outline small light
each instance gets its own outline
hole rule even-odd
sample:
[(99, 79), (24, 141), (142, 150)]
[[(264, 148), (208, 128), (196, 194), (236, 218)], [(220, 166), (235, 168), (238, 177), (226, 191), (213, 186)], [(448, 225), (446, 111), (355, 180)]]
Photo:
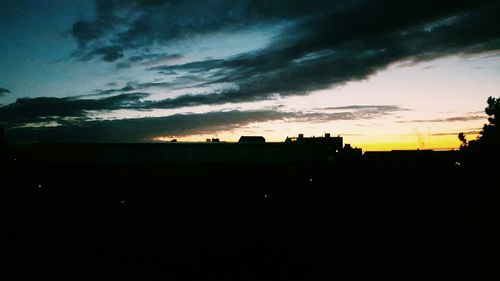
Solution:
[(17, 158), (14, 158), (13, 161), (16, 162), (17, 160)]
[(125, 204), (125, 200), (121, 200), (121, 204)]
[(42, 188), (42, 185), (40, 184), (39, 183), (38, 188)]
[(312, 178), (311, 179), (310, 177), (309, 182), (312, 182)]
[(263, 196), (266, 198), (268, 198), (268, 195), (266, 194)]

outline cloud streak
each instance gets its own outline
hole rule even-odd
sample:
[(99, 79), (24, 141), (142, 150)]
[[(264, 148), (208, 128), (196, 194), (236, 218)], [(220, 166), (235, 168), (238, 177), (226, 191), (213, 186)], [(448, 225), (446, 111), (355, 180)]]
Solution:
[[(78, 118), (68, 119), (63, 117), (53, 119), (38, 117), (31, 123), (19, 123), (15, 126), (7, 127), (7, 134), (11, 141), (33, 141), (82, 142), (133, 142), (150, 141), (156, 137), (162, 136), (181, 137), (196, 134), (212, 134), (223, 131), (228, 131), (246, 126), (253, 123), (259, 123), (273, 121), (300, 122), (323, 122), (353, 120), (367, 120), (390, 114), (397, 109), (393, 108), (386, 110), (382, 107), (376, 110), (360, 110), (328, 113), (308, 112), (287, 112), (272, 110), (246, 111), (228, 111), (193, 114), (179, 114), (162, 117), (156, 117), (110, 120), (92, 120), (88, 118)], [(111, 107), (115, 106), (106, 99), (102, 103), (109, 103)], [(80, 112), (81, 108), (77, 108), (73, 116)], [(71, 112), (66, 112), (65, 117), (69, 116)], [(97, 104), (91, 106), (97, 109)]]
[(285, 118), (287, 114), (270, 111), (262, 111), (248, 112), (230, 111), (228, 112), (215, 112), (203, 114), (181, 114), (163, 117), (151, 118), (144, 118), (113, 120), (86, 121), (55, 127), (33, 128), (15, 128), (7, 130), (6, 134), (9, 141), (15, 141), (19, 140), (28, 141), (71, 142), (133, 142), (152, 141), (154, 137), (163, 136), (171, 136), (180, 137), (195, 134), (213, 133), (219, 131), (226, 131), (253, 123)]
[[(433, 136), (456, 136), (458, 139), (458, 134), (461, 132), (438, 132), (440, 133), (436, 133), (430, 134)], [(481, 128), (476, 128), (478, 129), (474, 129), (466, 131), (460, 131), (463, 133), (467, 135), (475, 135), (480, 133), (481, 132)]]
[(143, 54), (131, 56), (125, 61), (120, 62), (115, 66), (120, 69), (127, 68), (137, 65), (147, 66), (152, 65), (159, 63), (164, 63), (177, 60), (183, 58), (183, 55), (178, 53), (171, 54), (169, 53), (149, 53), (147, 54)]
[(483, 120), (488, 119), (483, 115), (471, 115), (469, 116), (460, 116), (444, 118), (430, 119), (407, 120), (403, 120), (397, 122), (399, 123), (441, 123), (460, 122), (464, 122), (478, 120)]
[(408, 110), (396, 105), (351, 105), (347, 106), (329, 107), (318, 108), (317, 110), (333, 110), (335, 111), (340, 110), (363, 110), (384, 111), (397, 111)]
[(88, 118), (88, 111), (95, 110), (112, 110), (128, 108), (140, 108), (141, 103), (140, 100), (150, 95), (143, 93), (131, 93), (129, 94), (122, 94), (110, 97), (98, 99), (87, 99), (63, 98), (46, 97), (32, 98), (23, 98), (17, 99), (15, 103), (10, 104), (0, 107), (0, 122), (7, 127), (18, 126), (27, 123), (40, 122), (50, 120), (62, 120), (72, 117), (79, 117), (84, 119)]

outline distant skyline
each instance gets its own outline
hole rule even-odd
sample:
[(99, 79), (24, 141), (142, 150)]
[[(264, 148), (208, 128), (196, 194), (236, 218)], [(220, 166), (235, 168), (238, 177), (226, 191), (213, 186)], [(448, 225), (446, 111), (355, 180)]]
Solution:
[(475, 137), (487, 120), (484, 110), (488, 96), (500, 97), (500, 1), (270, 1), (247, 0), (235, 1), (118, 0), (96, 1), (30, 0), (0, 1), (0, 126), (5, 127), (8, 140), (23, 143), (45, 140), (95, 142), (132, 142), (172, 140), (199, 141), (214, 137), (227, 141), (237, 141), (241, 135), (262, 135), (269, 141), (284, 141), (287, 136), (332, 134), (343, 136), (346, 143), (368, 150), (415, 149), (450, 149), (459, 147), (458, 132), (465, 132), (470, 140)]

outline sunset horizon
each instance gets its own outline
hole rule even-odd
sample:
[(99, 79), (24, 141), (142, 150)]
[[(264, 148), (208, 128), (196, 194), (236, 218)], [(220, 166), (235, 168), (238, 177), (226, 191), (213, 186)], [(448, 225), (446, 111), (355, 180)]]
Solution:
[(343, 136), (346, 142), (367, 151), (409, 149), (459, 149), (458, 133), (465, 132), (468, 139), (475, 139), (488, 119), (484, 111), (486, 98), (500, 96), (500, 32), (494, 23), (500, 7), (495, 1), (423, 2), (407, 4), (354, 1), (350, 3), (323, 1), (289, 3), (281, 1), (213, 1), (209, 3), (164, 1), (39, 1), (2, 1), (0, 5), (1, 31), (0, 53), (3, 61), (0, 67), (0, 124), (5, 130), (5, 138), (9, 143), (64, 142), (112, 142), (199, 141), (214, 137), (234, 142), (242, 135), (261, 135), (271, 142), (282, 142), (287, 136), (332, 134)]

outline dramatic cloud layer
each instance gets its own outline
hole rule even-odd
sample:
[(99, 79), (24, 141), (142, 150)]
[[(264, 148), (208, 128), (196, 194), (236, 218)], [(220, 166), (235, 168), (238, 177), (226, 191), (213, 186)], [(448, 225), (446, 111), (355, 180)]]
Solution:
[[(394, 112), (404, 110), (396, 106), (379, 106), (366, 109), (361, 106), (353, 106), (357, 110), (327, 113), (321, 112), (285, 112), (269, 110), (257, 111), (235, 111), (213, 112), (201, 114), (178, 114), (164, 117), (109, 120), (91, 120), (68, 118), (79, 116), (83, 108), (98, 108), (103, 109), (103, 105), (107, 104), (111, 107), (116, 106), (107, 99), (103, 99), (99, 104), (80, 104), (74, 106), (74, 111), (64, 111), (65, 117), (50, 118), (54, 112), (44, 112), (37, 119), (38, 123), (8, 128), (7, 134), (11, 141), (47, 141), (70, 142), (132, 142), (149, 141), (159, 136), (181, 137), (196, 134), (212, 134), (223, 131), (228, 131), (243, 127), (249, 124), (271, 121), (284, 120), (291, 122), (323, 122), (339, 120), (367, 120), (390, 114)], [(59, 102), (67, 102), (71, 104), (73, 100), (65, 100)], [(0, 107), (0, 114), (4, 113)], [(121, 100), (130, 100), (125, 97)], [(62, 116), (62, 112), (57, 112)]]
[(161, 136), (174, 136), (179, 137), (197, 133), (210, 133), (218, 131), (226, 131), (255, 122), (262, 122), (285, 118), (286, 114), (268, 111), (245, 112), (232, 111), (228, 112), (218, 112), (203, 114), (180, 114), (171, 116), (155, 118), (146, 118), (76, 122), (62, 126), (37, 128), (16, 128), (7, 131), (7, 137), (12, 141), (44, 141), (67, 142), (130, 142), (151, 141), (154, 137)]
[[(453, 55), (469, 55), (500, 50), (500, 2), (484, 0), (366, 1), (277, 0), (273, 1), (255, 0), (228, 1), (224, 0), (196, 0), (188, 1), (166, 0), (98, 0), (95, 18), (79, 20), (72, 25), (71, 33), (78, 45), (72, 56), (82, 64), (94, 59), (110, 63), (116, 71), (134, 69), (137, 79), (125, 81), (108, 81), (109, 88), (84, 97), (19, 99), (14, 103), (0, 108), (0, 121), (2, 125), (16, 131), (19, 136), (33, 130), (40, 136), (74, 134), (81, 140), (143, 140), (159, 134), (183, 134), (213, 130), (223, 123), (227, 129), (247, 123), (286, 118), (301, 121), (309, 121), (368, 119), (402, 110), (398, 106), (385, 105), (330, 107), (311, 113), (291, 113), (275, 111), (232, 112), (231, 117), (223, 121), (217, 118), (229, 113), (215, 112), (204, 115), (184, 115), (153, 118), (118, 120), (98, 120), (90, 118), (89, 111), (174, 109), (186, 107), (262, 101), (278, 97), (306, 95), (314, 91), (366, 78), (396, 62), (404, 61), (411, 63)], [(219, 57), (195, 56), (186, 48), (179, 47), (180, 42), (220, 35), (234, 36), (248, 31), (261, 32), (273, 30), (270, 41), (252, 50), (226, 56), (222, 44)], [(475, 116), (430, 120), (413, 120), (401, 122), (450, 122), (476, 120), (484, 117)], [(37, 122), (56, 122), (57, 127), (39, 129), (27, 129)], [(194, 124), (205, 117), (220, 121), (203, 126)], [(142, 128), (130, 136), (124, 132), (131, 125)], [(153, 89), (164, 91), (165, 97), (155, 98)], [(9, 91), (0, 88), (0, 96)], [(255, 118), (263, 113), (262, 119)]]
[(140, 93), (134, 93), (130, 94), (125, 94), (99, 99), (93, 99), (57, 98), (50, 97), (30, 98), (23, 98), (19, 99), (14, 103), (0, 107), (0, 122), (6, 124), (7, 127), (23, 125), (23, 123), (44, 122), (42, 121), (55, 120), (62, 121), (66, 118), (73, 117), (86, 117), (89, 110), (112, 110), (124, 108), (136, 108), (140, 103), (140, 99), (148, 96), (148, 94)]
[(97, 2), (97, 17), (96, 21), (80, 20), (73, 25), (72, 32), (80, 47), (76, 55), (97, 55), (94, 50), (110, 46), (118, 46), (122, 49), (135, 49), (158, 44), (162, 45), (174, 42), (189, 37), (220, 32), (236, 32), (240, 30), (265, 24), (274, 24), (293, 19), (300, 19), (307, 15), (313, 15), (323, 10), (342, 6), (329, 1), (258, 1), (248, 0), (236, 1), (216, 0), (206, 1), (202, 0), (182, 1), (173, 0), (157, 1), (102, 0)]
[(496, 21), (500, 15), (500, 4), (496, 1), (417, 1), (412, 3), (396, 1), (352, 1), (345, 5), (338, 1), (140, 1), (99, 1), (97, 21), (78, 21), (73, 28), (73, 34), (81, 46), (75, 54), (84, 60), (97, 55), (106, 61), (114, 61), (123, 56), (123, 50), (138, 51), (144, 54), (131, 56), (116, 66), (125, 67), (137, 58), (156, 56), (147, 52), (152, 44), (170, 45), (189, 36), (201, 36), (221, 32), (236, 32), (243, 29), (263, 27), (271, 25), (284, 25), (282, 32), (276, 35), (271, 43), (264, 48), (228, 58), (197, 61), (179, 65), (169, 65), (153, 67), (148, 70), (170, 77), (209, 74), (203, 85), (217, 85), (221, 83), (232, 83), (234, 87), (200, 96), (186, 95), (164, 101), (164, 108), (171, 108), (207, 104), (217, 104), (252, 101), (266, 99), (276, 95), (299, 95), (348, 81), (363, 79), (394, 62), (402, 60), (426, 60), (458, 53), (471, 54), (495, 50), (500, 47), (500, 28)]

